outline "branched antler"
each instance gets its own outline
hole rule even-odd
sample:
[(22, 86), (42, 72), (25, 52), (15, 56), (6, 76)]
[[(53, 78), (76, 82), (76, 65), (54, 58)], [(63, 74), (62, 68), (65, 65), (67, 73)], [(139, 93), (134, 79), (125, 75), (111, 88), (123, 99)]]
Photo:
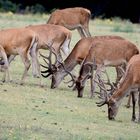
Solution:
[[(41, 71), (41, 75), (46, 78), (55, 72), (57, 69), (56, 65), (57, 61), (57, 56), (55, 52), (54, 48), (51, 47), (47, 45), (47, 49), (48, 48), (50, 52), (49, 51), (49, 56), (44, 56), (44, 55), (40, 53), (40, 56), (43, 57), (44, 62), (48, 65), (46, 66), (42, 64), (39, 64), (46, 69), (48, 70)], [(52, 64), (52, 53), (55, 57), (55, 61), (54, 64)], [(43, 75), (46, 74), (48, 75)]]
[(98, 78), (99, 82), (95, 81), (98, 85), (100, 88), (101, 89), (104, 91), (102, 95), (101, 92), (98, 97), (102, 100), (100, 102), (96, 102), (97, 106), (100, 107), (104, 105), (104, 104), (108, 104), (109, 97), (108, 90), (106, 89), (104, 81), (101, 79), (99, 75), (98, 74)]
[(63, 63), (58, 60), (57, 59), (58, 62), (69, 75), (70, 75), (71, 79), (71, 80), (64, 83), (68, 83), (72, 82), (72, 84), (67, 86), (70, 88), (73, 87), (76, 81), (76, 76), (75, 76), (70, 72), (67, 70), (66, 69)]

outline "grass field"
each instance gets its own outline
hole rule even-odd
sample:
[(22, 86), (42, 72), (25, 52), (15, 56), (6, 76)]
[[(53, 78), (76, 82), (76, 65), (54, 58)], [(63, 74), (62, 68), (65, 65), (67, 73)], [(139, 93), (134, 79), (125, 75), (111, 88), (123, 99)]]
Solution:
[[(43, 79), (45, 87), (42, 88), (38, 86), (39, 80), (32, 77), (31, 68), (29, 72), (25, 85), (22, 86), (18, 84), (20, 81), (23, 71), (23, 65), (19, 57), (16, 57), (15, 61), (11, 63), (10, 72), (12, 76), (13, 82), (11, 83), (4, 83), (0, 82), (0, 140), (140, 140), (140, 124), (135, 123), (131, 122), (131, 116), (132, 108), (128, 109), (123, 106), (126, 104), (127, 98), (124, 99), (121, 106), (120, 106), (118, 114), (115, 121), (109, 121), (107, 118), (107, 107), (98, 108), (95, 103), (98, 99), (96, 96), (95, 99), (89, 99), (89, 93), (90, 87), (88, 81), (84, 93), (84, 97), (81, 99), (77, 98), (77, 92), (72, 90), (68, 88), (66, 84), (62, 83), (61, 84), (58, 89), (50, 90), (50, 79)], [(140, 25), (130, 23), (129, 21), (123, 21), (117, 18), (110, 20), (106, 20), (96, 19), (90, 22), (90, 30), (92, 35), (118, 35), (124, 37), (135, 43), (139, 48), (140, 44)], [(11, 13), (6, 13), (4, 14), (0, 14), (0, 29), (15, 27), (21, 27), (32, 24), (37, 24), (46, 23), (49, 15), (15, 15)], [(75, 31), (73, 31), (71, 46), (71, 50), (75, 44), (80, 38), (79, 34)], [(115, 73), (113, 69), (110, 69), (109, 72), (111, 79), (114, 79)], [(2, 78), (3, 73), (0, 71), (0, 78)], [(78, 73), (78, 66), (77, 68), (74, 73)], [(137, 111), (138, 113), (138, 106)]]

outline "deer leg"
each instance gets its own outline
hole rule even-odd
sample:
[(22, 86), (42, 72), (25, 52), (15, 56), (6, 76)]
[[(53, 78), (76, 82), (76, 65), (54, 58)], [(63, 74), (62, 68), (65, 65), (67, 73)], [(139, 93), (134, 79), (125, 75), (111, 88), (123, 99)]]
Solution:
[[(57, 56), (58, 61), (62, 62), (63, 60), (60, 50), (60, 43), (55, 43), (57, 42), (53, 43), (52, 48), (56, 51), (54, 52), (58, 55)], [(58, 65), (58, 62), (57, 63)]]
[(132, 97), (133, 110), (132, 113), (132, 121), (135, 121), (136, 119), (135, 108), (136, 100), (135, 96), (135, 92), (131, 92), (130, 94)]
[(39, 70), (40, 69), (39, 66), (39, 62), (37, 56), (37, 50), (38, 52), (37, 47), (37, 43), (33, 43), (35, 44), (30, 48), (30, 54), (32, 62), (32, 73), (34, 77), (39, 78), (40, 77)]
[(61, 44), (61, 49), (67, 58), (68, 54), (69, 56), (70, 51), (69, 44), (70, 46), (71, 36), (70, 38), (66, 38), (62, 45)]
[(82, 28), (86, 34), (87, 37), (91, 37), (91, 34), (90, 34), (88, 25), (81, 26), (84, 28)]
[[(95, 93), (96, 83), (93, 81), (97, 79), (96, 74), (96, 72), (94, 78), (92, 77), (94, 76), (91, 76), (90, 81), (91, 86), (90, 97), (91, 98), (95, 97), (94, 91)], [(94, 72), (93, 71), (93, 73), (94, 73)], [(92, 73), (92, 75), (93, 75), (93, 74)]]
[(4, 69), (4, 74), (2, 80), (2, 82), (6, 82), (7, 80), (7, 82), (11, 81), (11, 79), (9, 71), (9, 65), (8, 60), (5, 60)]
[(128, 108), (130, 108), (131, 100), (132, 95), (130, 94), (129, 93), (128, 100), (126, 106)]
[[(3, 72), (5, 71), (5, 63), (3, 59), (0, 61), (0, 71)], [(7, 56), (7, 57), (9, 64), (7, 65), (10, 65), (11, 61), (13, 61), (15, 57), (15, 55), (11, 55)], [(9, 77), (10, 77), (10, 76), (9, 75)]]
[(138, 102), (139, 112), (138, 119), (138, 123), (140, 123), (140, 88), (138, 88)]
[(88, 35), (86, 30), (85, 27), (82, 26), (80, 27), (85, 37), (89, 37), (89, 35)]
[(0, 46), (0, 53), (4, 61), (4, 74), (2, 80), (4, 82), (6, 81), (6, 77), (8, 82), (12, 80), (11, 79), (9, 71), (9, 64), (7, 56), (5, 52), (5, 51), (1, 45)]
[(37, 64), (36, 62), (38, 74), (37, 78), (39, 78), (39, 84), (42, 88), (43, 86), (43, 82), (42, 84), (43, 81), (42, 80), (41, 71), (40, 64), (38, 60), (38, 53), (37, 55), (38, 51), (36, 54), (36, 60)]
[(34, 77), (36, 78), (40, 78), (39, 85), (42, 87), (43, 86), (41, 73), (40, 64), (38, 60), (38, 51), (36, 49), (32, 49), (32, 51), (30, 48), (30, 52), (32, 63), (32, 72)]
[(13, 61), (16, 56), (17, 55), (10, 55), (8, 58), (9, 65), (12, 61)]
[(23, 52), (25, 53), (21, 53), (20, 56), (23, 62), (25, 67), (24, 72), (22, 76), (21, 83), (19, 84), (23, 85), (25, 81), (25, 79), (27, 76), (27, 74), (31, 64), (29, 59), (27, 55), (27, 52)]
[(122, 74), (119, 68), (117, 67), (116, 66), (116, 70), (117, 76), (115, 84), (116, 83), (117, 84), (120, 80), (122, 76)]
[(87, 37), (85, 33), (85, 31), (84, 33), (81, 27), (78, 27), (77, 29), (81, 37), (81, 38), (86, 37)]

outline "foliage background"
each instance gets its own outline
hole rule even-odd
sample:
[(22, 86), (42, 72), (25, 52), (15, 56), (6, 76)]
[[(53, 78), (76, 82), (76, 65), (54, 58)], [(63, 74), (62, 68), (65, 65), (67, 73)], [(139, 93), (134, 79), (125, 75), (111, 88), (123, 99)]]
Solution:
[(90, 9), (92, 13), (92, 17), (99, 17), (99, 16), (103, 18), (118, 17), (120, 17), (124, 19), (128, 19), (133, 22), (140, 22), (140, 13), (139, 2), (135, 0), (131, 1), (133, 0), (42, 0), (44, 1), (38, 0), (11, 0), (13, 1), (7, 0), (0, 0), (0, 11), (8, 11), (24, 13), (29, 13), (29, 12), (33, 13), (37, 13), (50, 12), (54, 9), (60, 9), (70, 7), (80, 6), (83, 7)]

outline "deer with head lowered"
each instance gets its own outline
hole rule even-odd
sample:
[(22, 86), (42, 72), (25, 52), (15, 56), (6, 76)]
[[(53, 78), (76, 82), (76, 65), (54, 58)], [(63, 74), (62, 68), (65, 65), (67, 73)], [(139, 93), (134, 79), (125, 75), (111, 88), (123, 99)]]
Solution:
[[(112, 44), (113, 46), (113, 41), (118, 40), (117, 43), (122, 40), (122, 42), (125, 41), (122, 37), (114, 36), (98, 36), (94, 37), (91, 37), (83, 38), (77, 42), (73, 49), (67, 58), (65, 59), (63, 64), (64, 66), (60, 65), (58, 69), (53, 72), (51, 70), (52, 78), (51, 88), (57, 88), (58, 86), (64, 78), (68, 73), (68, 71), (71, 72), (77, 64), (81, 64), (81, 63), (84, 59), (89, 53), (89, 51), (93, 45), (91, 45), (95, 42), (99, 41), (104, 42), (106, 40), (112, 40)], [(130, 52), (135, 53), (134, 50), (136, 51), (137, 49), (135, 45), (132, 48), (130, 44), (130, 48), (129, 46), (129, 42), (128, 44), (128, 48), (126, 49)], [(116, 80), (117, 82), (119, 78), (120, 80), (120, 74), (118, 68), (116, 68), (117, 72), (117, 80)], [(42, 74), (46, 77), (44, 74), (46, 72), (46, 73), (50, 71), (45, 71)], [(122, 53), (123, 53), (123, 55), (126, 50), (125, 48), (124, 51)], [(122, 61), (125, 59), (126, 60), (127, 58), (125, 57)], [(124, 50), (120, 48), (122, 50), (120, 51)], [(66, 68), (67, 71), (65, 71)], [(111, 49), (111, 44), (110, 47)], [(103, 53), (102, 51), (101, 54)], [(94, 47), (96, 47), (95, 45)], [(107, 44), (106, 45), (107, 47)], [(123, 45), (122, 46), (123, 48)], [(65, 66), (65, 69), (64, 68)]]
[[(115, 119), (116, 116), (121, 102), (122, 102), (123, 97), (125, 97), (129, 90), (131, 93), (137, 91), (139, 92), (138, 100), (139, 110), (139, 114), (138, 121), (140, 124), (140, 55), (138, 54), (133, 56), (128, 63), (126, 71), (124, 75), (121, 79), (119, 83), (119, 85), (110, 97), (107, 92), (104, 92), (104, 96), (100, 97), (102, 98), (102, 101), (98, 103), (97, 103), (99, 107), (104, 106), (102, 105), (107, 104), (108, 106), (108, 119), (111, 120)], [(132, 117), (132, 121), (134, 121), (136, 120), (135, 109), (135, 105), (134, 103)]]
[[(121, 66), (121, 65), (126, 66), (128, 61), (129, 61), (132, 56), (139, 53), (139, 51), (135, 45), (129, 41), (119, 37), (103, 37), (105, 38), (99, 37), (95, 37), (93, 43), (92, 41), (92, 46), (89, 51), (89, 52), (84, 61), (82, 64), (79, 74), (79, 76), (76, 81), (76, 87), (78, 91), (78, 97), (83, 97), (83, 92), (85, 85), (86, 82), (88, 78), (92, 78), (89, 76), (91, 76), (92, 70), (97, 68), (101, 69), (104, 67), (108, 66), (112, 66), (117, 68)], [(92, 79), (91, 81), (91, 97), (95, 96), (94, 95), (95, 87), (95, 81), (94, 83)], [(93, 60), (94, 60), (95, 58), (96, 62), (97, 67), (96, 67), (92, 69)], [(100, 73), (102, 72), (97, 70), (96, 72)], [(96, 73), (95, 75), (97, 75)]]
[[(49, 70), (42, 71), (42, 76), (46, 78), (47, 76), (52, 74), (52, 79), (51, 88), (54, 89), (52, 88), (57, 88), (58, 86), (64, 78), (66, 76), (73, 70), (76, 65), (81, 64), (81, 63), (87, 55), (91, 46), (93, 38), (91, 37), (87, 37), (89, 38), (83, 38), (79, 41), (78, 41), (69, 55), (64, 61), (63, 64), (64, 65), (60, 64), (58, 69), (54, 64), (53, 66), (49, 66)], [(43, 75), (46, 74), (48, 75)]]
[(3, 58), (4, 62), (4, 70), (5, 68), (4, 76), (2, 81), (5, 82), (7, 78), (8, 81), (11, 80), (9, 73), (9, 63), (7, 57), (8, 56), (13, 55), (13, 56), (17, 55), (21, 55), (20, 56), (24, 64), (25, 69), (21, 80), (21, 84), (23, 84), (27, 75), (27, 73), (29, 69), (30, 65), (30, 61), (28, 57), (29, 50), (32, 46), (36, 46), (38, 42), (38, 37), (34, 32), (29, 29), (21, 28), (16, 28), (12, 29), (8, 29), (2, 30), (0, 32), (0, 56)]
[(89, 22), (91, 15), (91, 14), (90, 10), (89, 10), (85, 8), (80, 7), (76, 7), (74, 8), (68, 8), (60, 10), (55, 10), (51, 15), (47, 22), (47, 23), (51, 24), (60, 25), (65, 27), (69, 29), (70, 30), (72, 30), (77, 29), (81, 37), (86, 37), (91, 36), (89, 30)]

